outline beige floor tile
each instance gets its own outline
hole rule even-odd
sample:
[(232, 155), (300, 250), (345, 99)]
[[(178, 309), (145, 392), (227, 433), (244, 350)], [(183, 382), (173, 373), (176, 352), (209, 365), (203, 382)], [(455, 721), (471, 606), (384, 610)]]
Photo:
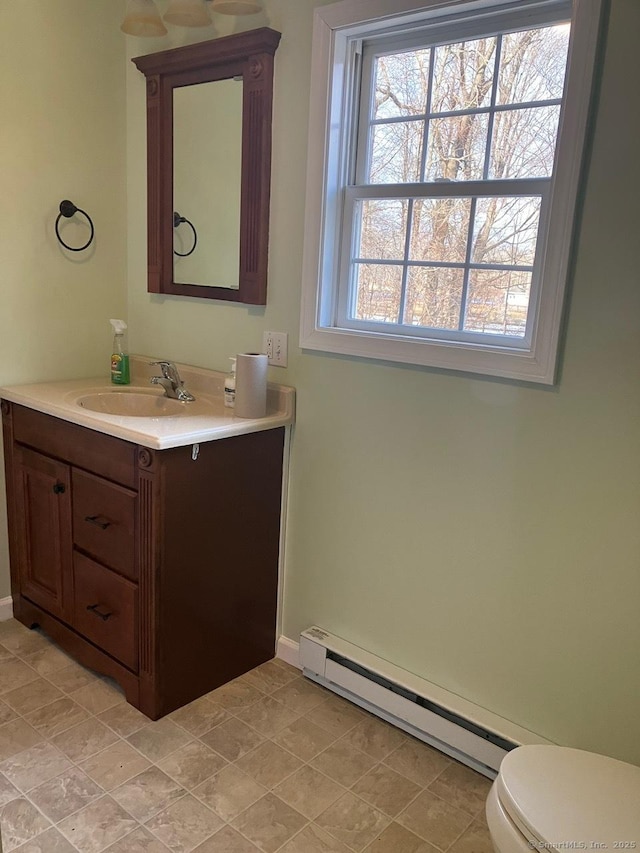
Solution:
[(2, 827), (2, 838), (5, 851), (10, 851), (37, 836), (50, 826), (49, 820), (39, 813), (35, 806), (22, 796), (10, 802), (3, 807), (0, 813), (0, 819)]
[(127, 703), (121, 703), (98, 715), (98, 718), (112, 729), (119, 735), (125, 738), (144, 727), (151, 724), (151, 720), (135, 708)]
[(71, 693), (83, 687), (98, 681), (99, 678), (97, 674), (83, 667), (74, 661), (64, 667), (47, 673), (47, 678), (61, 690), (66, 693)]
[(190, 853), (199, 844), (208, 838), (222, 827), (223, 823), (220, 818), (216, 815), (202, 803), (191, 796), (187, 795), (158, 814), (145, 824), (153, 833), (175, 853)]
[(264, 697), (247, 708), (237, 712), (236, 716), (241, 720), (267, 737), (271, 738), (284, 728), (288, 726), (298, 718), (300, 714), (287, 708), (284, 704), (270, 697)]
[(101, 853), (111, 844), (124, 836), (136, 827), (136, 821), (108, 795), (92, 803), (59, 824), (58, 828), (67, 839), (82, 853)]
[(304, 717), (301, 717), (285, 729), (279, 732), (273, 739), (276, 743), (294, 754), (305, 762), (310, 760), (329, 746), (335, 741), (336, 737)]
[(168, 848), (157, 839), (144, 827), (139, 828), (128, 834), (114, 844), (108, 847), (104, 853), (168, 853)]
[(438, 849), (428, 843), (394, 821), (382, 832), (378, 838), (374, 841), (365, 849), (365, 853), (438, 853)]
[(20, 797), (22, 793), (0, 772), (0, 809), (9, 802)]
[(6, 637), (11, 636), (17, 633), (30, 633), (30, 629), (29, 629), (16, 619), (12, 617), (12, 618), (2, 621), (0, 621), (0, 642)]
[(351, 787), (353, 792), (372, 805), (389, 816), (394, 817), (408, 805), (422, 790), (420, 786), (386, 766), (382, 764), (376, 766)]
[(373, 717), (367, 717), (344, 736), (344, 740), (379, 761), (382, 760), (408, 740), (408, 736), (399, 729)]
[(53, 823), (57, 823), (87, 805), (92, 801), (103, 795), (104, 791), (81, 770), (76, 767), (72, 767), (29, 792), (29, 798)]
[(10, 782), (22, 791), (26, 792), (56, 776), (71, 767), (71, 762), (59, 749), (49, 742), (44, 741), (31, 748), (7, 759), (0, 764), (0, 770)]
[(202, 741), (229, 761), (234, 761), (244, 755), (264, 741), (264, 737), (241, 721), (236, 718), (232, 718), (217, 726), (211, 731), (201, 737)]
[(12, 691), (7, 692), (3, 696), (3, 700), (18, 713), (23, 715), (40, 708), (58, 699), (63, 698), (64, 694), (48, 681), (42, 678), (38, 678)]
[(306, 714), (307, 719), (339, 738), (364, 719), (363, 713), (354, 706), (336, 698), (332, 697), (325, 700)]
[(309, 680), (302, 678), (296, 678), (284, 686), (273, 692), (272, 697), (278, 701), (283, 703), (287, 708), (299, 714), (304, 714), (310, 711), (326, 700), (327, 696), (326, 692), (321, 688)]
[(64, 837), (56, 828), (51, 828), (25, 844), (17, 848), (13, 853), (77, 853), (77, 851)]
[(29, 748), (44, 740), (43, 736), (30, 725), (22, 719), (19, 718), (0, 726), (0, 761), (12, 756)]
[(273, 793), (289, 805), (312, 821), (316, 817), (346, 792), (343, 787), (331, 779), (306, 764), (274, 789)]
[(275, 665), (289, 672), (294, 676), (301, 676), (302, 672), (301, 668), (298, 666), (294, 666), (280, 657), (275, 657), (271, 660)]
[(0, 701), (0, 725), (15, 719), (17, 715), (15, 711), (7, 705), (4, 702)]
[(249, 775), (266, 788), (272, 788), (301, 767), (301, 761), (271, 741), (267, 741), (235, 762), (236, 766)]
[[(275, 659), (155, 723), (125, 702), (119, 688), (71, 660), (44, 636), (15, 622), (0, 625), (0, 810), (3, 806), (13, 832), (11, 846), (21, 853), (279, 853), (493, 853), (482, 809), (491, 783), (486, 779), (299, 675), (299, 670)], [(60, 825), (50, 828), (47, 816)]]
[(191, 737), (181, 728), (166, 718), (150, 724), (130, 735), (126, 740), (153, 762), (157, 762), (187, 743), (191, 741)]
[(110, 791), (147, 769), (150, 765), (149, 761), (128, 744), (123, 741), (119, 740), (102, 751), (83, 761), (79, 765), (83, 771), (106, 791)]
[(192, 741), (174, 752), (158, 763), (159, 767), (187, 790), (191, 790), (199, 785), (207, 779), (219, 772), (228, 762), (200, 741)]
[(450, 853), (493, 853), (493, 847), (489, 831), (485, 824), (479, 820), (475, 820), (471, 825), (453, 845), (450, 849)]
[(125, 701), (125, 699), (122, 691), (112, 683), (100, 680), (98, 680), (77, 689), (71, 694), (71, 698), (91, 713), (96, 715), (116, 705)]
[(412, 738), (405, 742), (385, 759), (384, 763), (421, 786), (428, 786), (445, 769), (450, 765), (451, 761), (441, 753), (421, 742)]
[(208, 694), (208, 697), (227, 710), (235, 712), (248, 707), (263, 697), (264, 693), (239, 678), (229, 683)]
[(351, 746), (346, 742), (338, 740), (323, 752), (310, 761), (310, 765), (330, 777), (343, 786), (350, 787), (377, 764), (376, 760)]
[(299, 672), (292, 672), (273, 661), (268, 661), (247, 673), (243, 676), (243, 680), (255, 687), (262, 692), (266, 694), (270, 694), (299, 677)]
[(233, 822), (233, 827), (251, 841), (265, 853), (273, 853), (304, 827), (306, 819), (278, 798), (271, 794), (267, 794), (239, 815)]
[(250, 842), (229, 826), (225, 826), (218, 832), (209, 839), (195, 849), (193, 853), (259, 853), (259, 848)]
[(22, 633), (17, 633), (4, 639), (2, 645), (13, 654), (22, 657), (33, 653), (44, 648), (50, 647), (51, 641), (44, 635), (36, 631), (28, 630), (26, 634)]
[(30, 654), (25, 657), (24, 661), (41, 675), (47, 676), (51, 673), (67, 667), (73, 663), (72, 659), (60, 649), (53, 645), (49, 645)]
[(90, 718), (52, 738), (52, 742), (74, 762), (81, 762), (102, 751), (118, 740), (117, 735), (95, 718)]
[(334, 838), (321, 828), (314, 824), (310, 824), (288, 842), (281, 849), (278, 853), (351, 853), (350, 849), (340, 841)]
[(486, 803), (485, 806), (475, 818), (475, 823), (478, 823), (486, 829), (488, 829), (486, 814)]
[(443, 799), (460, 809), (474, 816), (483, 810), (491, 785), (491, 781), (480, 774), (457, 762), (453, 762), (428, 786), (431, 790)]
[(397, 817), (397, 821), (414, 833), (441, 850), (445, 850), (465, 831), (472, 821), (471, 817), (438, 797), (430, 791), (425, 790)]
[(55, 701), (24, 716), (26, 721), (47, 738), (52, 738), (85, 720), (89, 717), (88, 711), (72, 701), (69, 696)]
[(231, 821), (247, 808), (265, 795), (266, 789), (260, 785), (251, 777), (234, 765), (229, 765), (213, 777), (196, 788), (193, 793), (225, 821)]
[(11, 659), (0, 661), (0, 695), (8, 692), (35, 680), (38, 676), (34, 670), (22, 661), (12, 657)]
[(209, 731), (229, 718), (229, 714), (224, 710), (222, 706), (205, 696), (198, 699), (170, 714), (169, 718), (183, 728), (192, 735), (197, 737)]
[(359, 853), (369, 844), (378, 837), (390, 822), (388, 817), (350, 793), (346, 793), (317, 818), (315, 822), (328, 833)]
[(180, 785), (156, 767), (151, 767), (142, 773), (124, 783), (113, 791), (111, 795), (116, 801), (140, 822), (145, 822), (183, 796), (186, 792)]

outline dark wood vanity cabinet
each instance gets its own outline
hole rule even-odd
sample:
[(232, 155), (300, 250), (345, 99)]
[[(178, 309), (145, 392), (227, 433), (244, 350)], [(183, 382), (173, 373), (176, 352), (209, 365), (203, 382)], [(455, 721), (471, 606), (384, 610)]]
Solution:
[(284, 427), (167, 450), (152, 450), (2, 400), (13, 606), (15, 617), (28, 626), (40, 625), (56, 642), (85, 665), (110, 676), (121, 684), (129, 701), (154, 720), (264, 662), (274, 656), (284, 432)]

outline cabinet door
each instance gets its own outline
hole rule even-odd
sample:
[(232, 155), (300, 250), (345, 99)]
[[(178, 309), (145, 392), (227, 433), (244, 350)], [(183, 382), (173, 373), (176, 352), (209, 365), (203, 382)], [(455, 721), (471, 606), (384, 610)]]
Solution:
[(19, 445), (16, 452), (15, 486), (16, 490), (20, 587), (22, 595), (52, 614), (68, 621), (72, 608), (72, 551), (70, 473), (69, 466)]

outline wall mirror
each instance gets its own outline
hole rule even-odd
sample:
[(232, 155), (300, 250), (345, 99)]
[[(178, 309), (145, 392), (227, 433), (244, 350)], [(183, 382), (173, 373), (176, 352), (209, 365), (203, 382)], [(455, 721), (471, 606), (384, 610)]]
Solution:
[(273, 92), (273, 59), (281, 34), (267, 27), (132, 59), (147, 80), (148, 263), (148, 292), (258, 304), (266, 304), (271, 156), (271, 123)]

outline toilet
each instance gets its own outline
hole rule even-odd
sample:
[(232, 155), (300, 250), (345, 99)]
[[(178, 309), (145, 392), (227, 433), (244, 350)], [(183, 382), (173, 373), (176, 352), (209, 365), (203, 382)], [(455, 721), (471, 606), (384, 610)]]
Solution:
[(524, 853), (533, 849), (554, 851), (601, 850), (607, 852), (640, 850), (640, 767), (586, 751), (550, 745), (529, 745), (516, 748), (505, 756), (487, 799), (486, 812), (489, 830), (496, 853)]

